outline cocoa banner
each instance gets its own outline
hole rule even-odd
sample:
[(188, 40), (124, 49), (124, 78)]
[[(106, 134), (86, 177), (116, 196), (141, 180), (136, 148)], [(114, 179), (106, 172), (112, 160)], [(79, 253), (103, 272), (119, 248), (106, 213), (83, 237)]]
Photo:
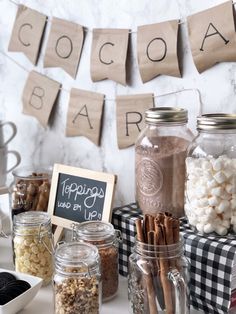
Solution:
[(49, 78), (35, 71), (30, 71), (29, 75), (24, 88), (22, 97), (23, 107), (23, 113), (29, 115), (34, 116), (42, 125), (42, 126), (46, 128), (53, 106), (57, 98), (60, 88), (61, 84), (60, 83)]
[(36, 65), (38, 58), (39, 51), (43, 35), (47, 17), (44, 15), (23, 5), (19, 5), (11, 37), (8, 48), (8, 51), (20, 52), (24, 53), (31, 62)]

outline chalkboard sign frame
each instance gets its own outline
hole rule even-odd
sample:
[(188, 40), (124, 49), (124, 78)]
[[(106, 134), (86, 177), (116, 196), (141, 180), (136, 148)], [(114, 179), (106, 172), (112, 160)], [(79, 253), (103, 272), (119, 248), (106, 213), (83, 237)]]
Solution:
[(100, 172), (96, 172), (91, 170), (75, 167), (59, 164), (54, 164), (53, 172), (52, 177), (50, 194), (48, 208), (48, 212), (51, 217), (52, 224), (58, 226), (61, 233), (63, 228), (71, 229), (73, 223), (78, 224), (80, 221), (75, 221), (59, 217), (55, 214), (56, 203), (58, 187), (59, 182), (60, 174), (66, 174), (82, 178), (100, 181), (106, 183), (106, 188), (102, 216), (102, 221), (109, 222), (111, 218), (111, 212), (114, 194), (114, 189), (116, 181), (116, 175)]

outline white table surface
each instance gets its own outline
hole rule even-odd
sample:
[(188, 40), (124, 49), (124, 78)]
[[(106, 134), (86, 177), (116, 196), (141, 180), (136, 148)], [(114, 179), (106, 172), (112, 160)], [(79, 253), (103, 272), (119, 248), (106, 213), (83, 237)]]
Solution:
[[(53, 314), (53, 295), (52, 286), (48, 285), (47, 287), (42, 287), (36, 296), (26, 308), (19, 312), (21, 314)], [(129, 314), (128, 309), (127, 286), (127, 278), (120, 276), (119, 286), (119, 290), (117, 296), (113, 299), (103, 304), (102, 303), (101, 314)], [(12, 257), (11, 242), (10, 238), (6, 239), (0, 238), (0, 268), (13, 269)], [(201, 312), (191, 310), (191, 314), (196, 314)]]

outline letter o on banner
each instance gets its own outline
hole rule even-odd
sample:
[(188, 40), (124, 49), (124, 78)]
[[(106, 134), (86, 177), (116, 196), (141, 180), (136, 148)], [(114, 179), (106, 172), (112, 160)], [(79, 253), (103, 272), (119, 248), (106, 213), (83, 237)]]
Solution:
[(69, 58), (73, 50), (73, 45), (72, 41), (69, 37), (64, 35), (64, 36), (59, 37), (56, 43), (55, 50), (57, 55), (61, 58), (65, 59)]
[[(166, 56), (167, 50), (167, 45), (164, 39), (159, 37), (152, 39), (147, 46), (146, 53), (149, 60), (153, 62), (159, 62), (163, 60)], [(156, 48), (155, 52), (151, 54), (151, 50), (153, 50), (155, 49), (151, 47), (155, 44), (153, 43), (159, 41), (163, 47), (164, 44), (164, 51), (162, 56), (158, 58), (155, 56), (155, 60), (151, 55), (156, 55), (156, 51), (160, 51), (157, 46), (157, 50)]]

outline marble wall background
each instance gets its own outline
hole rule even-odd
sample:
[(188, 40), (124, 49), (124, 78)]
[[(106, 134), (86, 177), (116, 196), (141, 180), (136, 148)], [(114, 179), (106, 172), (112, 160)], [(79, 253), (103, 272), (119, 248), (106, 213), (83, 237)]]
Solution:
[[(116, 134), (115, 101), (106, 101), (101, 146), (97, 147), (84, 137), (66, 138), (65, 133), (66, 116), (69, 97), (68, 92), (62, 91), (48, 128), (44, 130), (34, 118), (22, 114), (21, 96), (28, 73), (1, 54), (0, 55), (0, 114), (4, 119), (14, 121), (18, 128), (18, 133), (15, 139), (9, 144), (9, 149), (17, 149), (22, 157), (21, 165), (52, 164), (56, 162), (87, 168), (94, 170), (115, 173), (119, 176), (115, 199), (115, 205), (125, 204), (134, 200), (134, 148), (119, 150), (117, 145)], [(73, 87), (104, 93), (110, 99), (114, 99), (118, 95), (152, 92), (158, 95), (178, 90), (196, 88), (200, 90), (202, 97), (202, 112), (236, 112), (236, 63), (225, 63), (219, 64), (199, 75), (192, 60), (188, 39), (186, 23), (181, 24), (179, 47), (182, 63), (182, 78), (176, 78), (165, 76), (160, 76), (147, 83), (143, 84), (139, 75), (136, 57), (136, 33), (131, 34), (131, 42), (128, 60), (128, 85), (124, 87), (111, 81), (105, 81), (93, 83), (90, 77), (90, 53), (92, 36), (92, 32), (87, 32), (78, 73), (75, 81), (60, 69), (43, 69), (43, 57), (50, 27), (50, 23), (46, 27), (46, 32), (38, 65), (34, 67), (21, 53), (9, 53), (10, 56), (29, 70), (35, 69), (40, 72), (63, 83), (63, 88), (69, 90)], [(135, 31), (138, 25), (149, 24), (179, 18), (184, 21), (186, 16), (224, 2), (220, 0), (207, 0), (203, 1), (189, 0), (86, 0), (15, 0), (47, 15), (67, 19), (88, 27), (91, 31), (93, 27), (100, 28), (129, 28)], [(198, 95), (193, 91), (188, 91), (178, 94), (155, 98), (155, 105), (177, 106), (187, 108), (189, 112), (191, 130), (195, 130), (195, 119), (200, 110)], [(8, 0), (0, 0), (0, 51), (6, 52), (17, 9), (17, 6)]]

